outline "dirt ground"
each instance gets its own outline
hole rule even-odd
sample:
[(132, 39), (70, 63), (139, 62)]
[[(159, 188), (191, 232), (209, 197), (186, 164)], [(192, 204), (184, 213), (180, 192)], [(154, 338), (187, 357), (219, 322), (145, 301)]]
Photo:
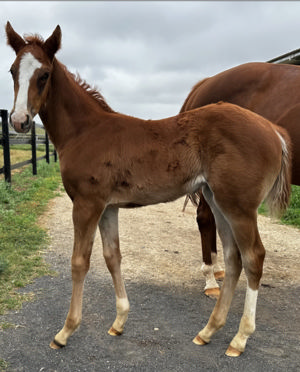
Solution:
[[(150, 281), (156, 284), (179, 286), (194, 286), (202, 277), (201, 267), (202, 261), (200, 237), (195, 219), (196, 215), (195, 207), (189, 202), (184, 212), (181, 212), (185, 197), (174, 202), (134, 209), (121, 209), (119, 215), (119, 229), (121, 250), (123, 258), (122, 263), (122, 270), (125, 281), (129, 280), (138, 281)], [(297, 263), (300, 258), (300, 230), (279, 224), (278, 221), (267, 217), (259, 216), (259, 231), (267, 253), (264, 265), (263, 285), (279, 284), (283, 286), (300, 285), (300, 271)], [(53, 200), (51, 208), (40, 222), (49, 230), (51, 238), (51, 249), (55, 250), (56, 254), (65, 256), (69, 258), (72, 250), (73, 232), (71, 216), (72, 204), (67, 196)], [(100, 275), (105, 270), (105, 265), (102, 255), (102, 245), (99, 232), (97, 232), (91, 260), (91, 270), (94, 275)], [(218, 250), (220, 261), (224, 267), (221, 244), (218, 238)], [(245, 280), (244, 274), (240, 280)]]
[[(142, 281), (150, 281), (155, 284), (160, 284), (178, 286), (194, 286), (202, 277), (201, 267), (202, 261), (200, 237), (196, 222), (196, 211), (194, 206), (189, 202), (184, 212), (182, 212), (184, 197), (174, 202), (134, 209), (121, 209), (119, 215), (119, 231), (122, 256), (122, 269), (124, 280)], [(297, 263), (300, 257), (300, 230), (281, 225), (277, 221), (267, 217), (259, 216), (259, 230), (267, 253), (264, 265), (263, 285), (279, 284), (283, 286), (300, 285), (300, 271)], [(56, 254), (70, 257), (72, 249), (73, 233), (71, 214), (72, 204), (67, 196), (53, 200), (52, 206), (40, 222), (49, 230), (52, 242), (50, 249), (55, 250)], [(102, 254), (102, 245), (99, 232), (97, 232), (91, 260), (91, 270), (94, 275), (100, 275), (106, 269)], [(220, 261), (224, 267), (221, 244), (218, 238), (218, 250)], [(245, 280), (244, 274), (240, 280)]]
[[(300, 230), (280, 225), (276, 221), (259, 216), (259, 230), (267, 252), (257, 310), (257, 330), (249, 340), (245, 352), (240, 358), (234, 359), (224, 356), (224, 352), (237, 330), (244, 303), (245, 277), (242, 273), (226, 326), (215, 337), (212, 342), (204, 347), (198, 347), (190, 341), (206, 323), (214, 305), (214, 301), (203, 294), (204, 280), (201, 270), (202, 259), (199, 234), (195, 220), (196, 212), (190, 202), (183, 214), (182, 210), (184, 198), (171, 203), (130, 210), (120, 210), (119, 225), (121, 248), (123, 258), (122, 269), (131, 307), (124, 335), (114, 338), (106, 334), (114, 318), (115, 310), (113, 285), (102, 255), (100, 234), (97, 233), (91, 260), (91, 267), (86, 280), (83, 309), (83, 322), (79, 331), (71, 338), (67, 347), (57, 352), (50, 349), (47, 344), (63, 324), (68, 310), (71, 291), (70, 262), (73, 240), (73, 232), (70, 201), (66, 195), (52, 200), (48, 211), (39, 222), (47, 229), (51, 239), (50, 249), (45, 253), (45, 260), (60, 274), (56, 277), (43, 277), (24, 290), (36, 293), (36, 302), (23, 305), (23, 310), (0, 317), (0, 321), (14, 321), (20, 327), (0, 332), (0, 357), (8, 361), (12, 371), (149, 371), (196, 371), (200, 370), (217, 371), (253, 370), (280, 371), (288, 367), (289, 371), (297, 371), (300, 365), (300, 348), (299, 344), (300, 276), (299, 264), (300, 250)], [(219, 249), (219, 254), (222, 263), (222, 249)], [(28, 359), (33, 354), (33, 360)]]

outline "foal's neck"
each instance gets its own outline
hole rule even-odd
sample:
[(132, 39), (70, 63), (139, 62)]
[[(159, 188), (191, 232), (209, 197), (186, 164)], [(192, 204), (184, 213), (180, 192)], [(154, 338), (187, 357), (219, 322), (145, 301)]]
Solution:
[(52, 142), (58, 152), (73, 138), (89, 127), (95, 125), (96, 120), (93, 120), (93, 115), (97, 115), (97, 121), (101, 120), (101, 114), (108, 114), (104, 108), (80, 85), (61, 63), (54, 59), (53, 64), (53, 69), (51, 79), (51, 83), (46, 101), (40, 110), (40, 116)]

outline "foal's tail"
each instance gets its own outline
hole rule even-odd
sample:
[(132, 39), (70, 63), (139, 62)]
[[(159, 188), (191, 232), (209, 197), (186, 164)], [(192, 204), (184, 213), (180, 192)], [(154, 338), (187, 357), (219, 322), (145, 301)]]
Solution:
[(291, 191), (291, 170), (292, 154), (291, 143), (290, 138), (285, 130), (280, 127), (276, 127), (276, 132), (280, 139), (282, 150), (281, 168), (279, 173), (274, 183), (265, 200), (266, 203), (271, 216), (280, 217), (287, 208), (289, 204), (289, 200)]

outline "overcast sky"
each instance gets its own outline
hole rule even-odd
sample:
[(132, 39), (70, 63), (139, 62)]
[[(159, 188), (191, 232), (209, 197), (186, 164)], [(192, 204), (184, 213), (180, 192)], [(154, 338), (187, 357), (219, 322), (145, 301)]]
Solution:
[(165, 1), (68, 1), (58, 2), (0, 1), (0, 108), (11, 110), (13, 100), (13, 87), (11, 77), (8, 72), (15, 56), (11, 48), (6, 45), (5, 26), (8, 19), (16, 31), (21, 35), (38, 32), (45, 40), (52, 32), (58, 23), (62, 28), (62, 48), (57, 54), (57, 58), (72, 72), (78, 72), (89, 84), (98, 88), (110, 106), (116, 111), (147, 119), (155, 119), (176, 115), (193, 85), (204, 77), (211, 76), (234, 66), (251, 61), (265, 61), (300, 47), (299, 24), (300, 2), (294, 1)]

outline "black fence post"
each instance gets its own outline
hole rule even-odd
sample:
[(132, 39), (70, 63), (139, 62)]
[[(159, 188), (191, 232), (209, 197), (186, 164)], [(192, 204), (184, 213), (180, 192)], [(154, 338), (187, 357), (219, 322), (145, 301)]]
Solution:
[[(11, 171), (14, 169), (20, 168), (28, 164), (32, 164), (32, 174), (37, 176), (37, 163), (39, 160), (46, 159), (47, 163), (50, 164), (50, 156), (54, 155), (54, 161), (57, 162), (58, 157), (55, 148), (50, 154), (50, 141), (47, 133), (45, 130), (45, 137), (39, 139), (36, 135), (36, 124), (34, 121), (31, 130), (31, 134), (27, 136), (19, 138), (15, 133), (9, 133), (8, 111), (0, 108), (0, 116), (2, 123), (2, 135), (0, 138), (0, 144), (3, 148), (4, 167), (0, 167), (0, 174), (4, 174), (5, 181), (9, 186), (11, 183)], [(22, 144), (31, 144), (31, 159), (23, 161), (13, 164), (11, 164), (10, 151), (10, 145), (19, 145)], [(37, 148), (38, 144), (45, 144), (46, 149), (46, 155), (37, 158)]]
[(11, 172), (10, 151), (9, 137), (8, 118), (8, 114), (7, 110), (0, 110), (2, 121), (2, 135), (3, 139), (2, 141), (3, 149), (4, 167), (4, 171), (5, 181), (9, 183), (11, 183)]
[(45, 139), (46, 155), (46, 161), (49, 165), (50, 161), (49, 146), (49, 140), (47, 132), (45, 130)]
[(35, 126), (35, 122), (33, 122), (31, 130), (31, 141), (32, 159), (32, 173), (33, 175), (37, 175), (37, 164), (36, 147), (36, 137)]

